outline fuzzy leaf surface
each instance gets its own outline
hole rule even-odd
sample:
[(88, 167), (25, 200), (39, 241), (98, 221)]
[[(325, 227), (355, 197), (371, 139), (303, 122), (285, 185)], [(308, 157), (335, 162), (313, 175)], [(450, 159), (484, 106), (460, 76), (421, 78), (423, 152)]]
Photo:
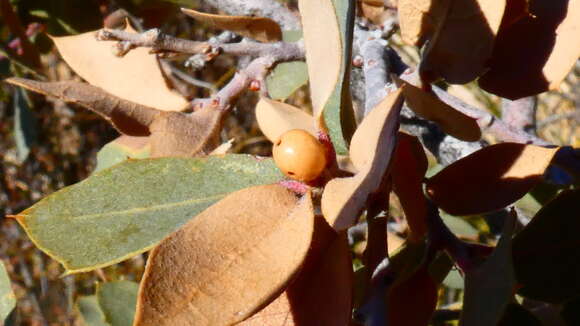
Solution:
[(577, 41), (580, 28), (580, 2), (571, 0), (556, 0), (548, 2), (533, 0), (529, 2), (529, 13), (519, 13), (520, 8), (515, 8), (516, 13), (511, 14), (513, 19), (503, 22), (497, 36), (497, 40), (489, 70), (479, 80), (480, 87), (489, 92), (512, 100), (541, 93), (550, 90), (556, 90), (573, 67), (580, 55), (580, 42)]
[(399, 126), (399, 114), (403, 104), (402, 89), (390, 94), (367, 115), (353, 136), (350, 148), (350, 158), (358, 173), (351, 177), (341, 178), (335, 178), (326, 184), (321, 201), (322, 211), (329, 224), (337, 230), (343, 230), (353, 225), (365, 205), (369, 195), (378, 189), (381, 184), (383, 177), (388, 170), (396, 144), (397, 133)]
[[(72, 36), (56, 37), (52, 38), (62, 57), (73, 70), (89, 83), (123, 99), (165, 111), (180, 111), (186, 108), (188, 104), (185, 98), (169, 89), (160, 68), (156, 55), (149, 53), (149, 49), (143, 47), (132, 50), (123, 57), (118, 57), (114, 55), (112, 47), (116, 42), (104, 41), (98, 41), (95, 37), (95, 31)], [(130, 27), (125, 30), (129, 32), (135, 32)]]
[(281, 135), (290, 130), (295, 129), (301, 129), (307, 131), (317, 138), (317, 123), (313, 116), (298, 108), (288, 104), (272, 100), (262, 97), (256, 107), (256, 119), (261, 130), (270, 141), (275, 142)]
[(293, 326), (316, 325), (348, 325), (351, 318), (352, 302), (353, 271), (348, 242), (345, 234), (336, 234), (323, 218), (316, 219), (313, 241), (304, 265), (296, 277), (284, 292), (274, 301), (258, 313), (238, 325), (243, 326)]
[(278, 182), (283, 177), (271, 160), (261, 160), (245, 155), (228, 155), (203, 158), (165, 158), (128, 161), (96, 173), (84, 181), (61, 190), (45, 198), (33, 206), (17, 215), (17, 219), (33, 241), (39, 248), (64, 265), (68, 273), (81, 272), (113, 264), (150, 249), (165, 237), (204, 210), (230, 193), (250, 186)]
[[(423, 90), (409, 83), (404, 83), (407, 85), (404, 89), (405, 100), (409, 108), (422, 117), (438, 124), (444, 132), (456, 138), (466, 141), (478, 141), (481, 137), (481, 131), (475, 119), (468, 116), (455, 109), (442, 101), (434, 95)], [(397, 83), (401, 85), (402, 81), (398, 77), (394, 77)]]
[[(422, 75), (428, 76), (432, 80), (442, 77), (451, 84), (464, 84), (470, 82), (484, 73), (488, 62), (492, 55), (496, 35), (501, 23), (507, 0), (467, 0), (465, 1), (451, 1), (447, 10), (443, 24), (440, 25), (440, 29), (435, 32), (423, 54), (423, 59), (420, 68)], [(439, 1), (429, 1), (435, 3)]]
[(521, 198), (543, 179), (543, 175), (559, 148), (547, 148), (538, 146), (515, 143), (501, 143), (484, 148), (451, 164), (435, 175), (427, 180), (426, 184), (428, 194), (440, 208), (453, 215), (473, 215), (501, 209)]
[(294, 193), (279, 185), (264, 185), (244, 189), (231, 194), (190, 221), (182, 228), (167, 238), (151, 252), (139, 293), (135, 326), (194, 325), (230, 325), (243, 320), (274, 299), (298, 270), (306, 258), (312, 240), (314, 228), (314, 213), (310, 192), (298, 200)]

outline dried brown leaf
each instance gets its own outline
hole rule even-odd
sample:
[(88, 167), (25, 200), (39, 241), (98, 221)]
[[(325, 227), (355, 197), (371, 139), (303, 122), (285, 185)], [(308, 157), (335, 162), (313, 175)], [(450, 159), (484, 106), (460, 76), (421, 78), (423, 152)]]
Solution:
[(436, 96), (425, 91), (394, 76), (396, 83), (400, 85), (405, 84), (403, 91), (407, 105), (411, 109), (417, 114), (422, 117), (438, 124), (444, 132), (452, 136), (465, 141), (478, 141), (481, 137), (481, 131), (475, 119), (464, 114), (443, 102)]
[(299, 10), (302, 17), (303, 32), (306, 51), (306, 61), (308, 65), (308, 70), (314, 116), (319, 119), (326, 103), (332, 94), (340, 78), (340, 74), (342, 59), (342, 47), (340, 29), (334, 7), (333, 2), (329, 0), (299, 0)]
[(350, 149), (350, 158), (354, 166), (359, 172), (352, 177), (342, 178), (335, 178), (326, 184), (321, 202), (323, 215), (336, 230), (343, 230), (351, 226), (357, 219), (367, 200), (369, 195), (377, 190), (381, 184), (383, 178), (389, 167), (391, 159), (396, 143), (396, 137), (399, 124), (399, 114), (403, 101), (402, 90), (400, 89), (389, 95), (370, 112), (359, 126), (352, 139)]
[[(52, 38), (56, 46), (63, 58), (75, 72), (92, 85), (99, 87), (116, 96), (139, 104), (165, 111), (180, 111), (188, 107), (188, 102), (181, 96), (169, 89), (162, 74), (158, 60), (155, 55), (149, 53), (149, 48), (135, 48), (123, 57), (116, 57), (112, 48), (113, 42), (97, 41), (94, 31), (78, 35)], [(129, 26), (126, 31), (135, 32)]]
[[(487, 91), (506, 98), (513, 99), (534, 95), (545, 91), (558, 89), (559, 85), (573, 67), (580, 55), (580, 42), (578, 42), (578, 33), (580, 29), (580, 2), (576, 1), (561, 0), (546, 2), (535, 0), (529, 2), (530, 14), (518, 20), (503, 23), (498, 35), (492, 58), (489, 71), (479, 79), (479, 85)], [(521, 12), (519, 7), (512, 11)], [(510, 16), (520, 17), (516, 13)]]
[(322, 217), (316, 224), (315, 235), (310, 251), (303, 267), (297, 276), (282, 295), (261, 311), (238, 325), (249, 326), (294, 326), (317, 325), (348, 325), (351, 318), (352, 304), (352, 285), (353, 279), (350, 252), (347, 239), (345, 234), (337, 235), (330, 227)]
[(419, 242), (425, 235), (427, 231), (427, 203), (424, 195), (422, 186), (424, 177), (428, 166), (427, 158), (422, 145), (416, 137), (403, 133), (399, 133), (398, 141), (393, 160), (391, 174), (393, 185), (393, 189), (400, 201), (402, 207), (405, 213), (405, 217), (409, 226), (410, 232), (408, 239), (413, 242)]
[(426, 265), (419, 269), (411, 276), (405, 279), (400, 282), (396, 282), (388, 291), (386, 304), (388, 325), (424, 326), (428, 324), (437, 305), (437, 301), (438, 293), (437, 294), (438, 284), (433, 280)]
[(421, 75), (433, 80), (442, 77), (450, 83), (464, 84), (473, 80), (485, 72), (487, 62), (491, 58), (496, 34), (500, 26), (506, 5), (506, 0), (469, 0), (467, 1), (452, 1), (440, 30), (430, 37), (430, 41), (423, 55), (423, 60), (420, 66)]
[(245, 319), (279, 293), (303, 263), (312, 239), (314, 227), (314, 215), (310, 193), (298, 201), (293, 193), (278, 185), (267, 185), (243, 189), (228, 196), (185, 224), (181, 229), (167, 238), (151, 252), (140, 288), (135, 321), (135, 326), (192, 325), (229, 325)]
[(276, 42), (282, 40), (282, 32), (280, 26), (274, 21), (268, 18), (260, 17), (238, 16), (234, 16), (211, 14), (204, 13), (189, 9), (181, 8), (181, 11), (188, 16), (194, 19), (210, 26), (214, 28), (232, 31), (243, 36), (255, 39), (264, 42)]
[(368, 19), (375, 24), (381, 25), (385, 19), (385, 13), (386, 9), (385, 9), (383, 1), (362, 1), (360, 7), (362, 15)]
[(275, 142), (281, 135), (290, 130), (295, 129), (300, 129), (305, 130), (316, 137), (317, 135), (317, 123), (313, 116), (294, 106), (262, 97), (258, 103), (255, 111), (257, 123), (264, 134), (270, 141)]
[(210, 154), (220, 143), (219, 135), (221, 130), (222, 120), (226, 111), (220, 109), (212, 106), (206, 106), (201, 109), (192, 113), (170, 112), (161, 112), (150, 126), (151, 136), (151, 157), (158, 157), (177, 156), (184, 157), (190, 157)]
[(514, 202), (523, 196), (542, 180), (543, 175), (559, 148), (547, 148), (538, 146), (515, 143), (501, 143), (484, 148), (468, 156), (453, 163), (434, 176), (427, 180), (427, 192), (439, 207), (454, 215), (470, 215), (488, 212), (500, 209)]
[(35, 92), (56, 97), (66, 102), (80, 105), (94, 111), (113, 124), (121, 133), (132, 136), (145, 136), (149, 135), (149, 127), (161, 112), (161, 111), (119, 98), (106, 92), (101, 88), (83, 83), (70, 81), (52, 82), (42, 82), (20, 78), (7, 78), (5, 82), (15, 85), (20, 86)]
[(448, 11), (451, 4), (451, 0), (443, 0), (439, 1), (427, 0), (398, 0), (398, 6), (399, 18), (402, 38), (404, 42), (414, 45), (422, 46), (426, 40), (432, 38), (441, 28), (445, 20)]

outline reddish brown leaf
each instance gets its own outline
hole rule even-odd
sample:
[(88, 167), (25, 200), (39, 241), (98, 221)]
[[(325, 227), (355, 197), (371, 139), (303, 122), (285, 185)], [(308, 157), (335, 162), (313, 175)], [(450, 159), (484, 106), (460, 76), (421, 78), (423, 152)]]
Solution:
[(326, 184), (321, 202), (323, 215), (336, 230), (343, 230), (351, 226), (356, 221), (370, 194), (377, 190), (381, 184), (383, 177), (388, 170), (393, 152), (396, 144), (396, 137), (399, 124), (399, 115), (403, 100), (401, 88), (389, 95), (370, 112), (359, 126), (352, 138), (350, 149), (350, 158), (354, 166), (359, 171), (353, 177), (341, 178), (335, 178)]
[(478, 77), (485, 71), (486, 65), (492, 54), (496, 34), (500, 26), (507, 0), (470, 0), (468, 1), (452, 1), (443, 25), (436, 35), (432, 38), (423, 55), (423, 60), (420, 66), (421, 75), (430, 78), (442, 77), (450, 83), (464, 84), (473, 80)]
[(423, 326), (428, 325), (435, 310), (437, 303), (438, 292), (437, 294), (438, 285), (432, 278), (429, 273), (427, 266), (424, 266), (417, 270), (413, 275), (399, 283), (399, 281), (389, 288), (387, 296), (387, 315), (388, 325)]
[(348, 325), (351, 318), (352, 302), (352, 284), (353, 280), (351, 259), (346, 234), (337, 235), (329, 226), (324, 219), (320, 218), (317, 222), (312, 246), (304, 265), (297, 277), (289, 286), (284, 293), (268, 306), (250, 318), (238, 325), (249, 326), (294, 326), (317, 325)]
[(533, 0), (529, 2), (530, 15), (524, 15), (521, 19), (522, 5), (515, 4), (510, 13), (511, 20), (504, 22), (498, 34), (489, 71), (479, 79), (479, 84), (483, 89), (503, 97), (514, 99), (537, 94), (549, 90), (557, 89), (560, 83), (570, 71), (580, 55), (580, 42), (578, 42), (578, 32), (580, 28), (580, 2), (564, 0), (545, 1)]
[(8, 83), (26, 88), (26, 89), (46, 95), (54, 96), (66, 102), (78, 104), (91, 110), (97, 113), (113, 124), (121, 133), (132, 136), (145, 136), (149, 135), (149, 127), (156, 118), (162, 111), (151, 108), (116, 97), (97, 87), (83, 83), (70, 81), (54, 82), (42, 82), (14, 77), (4, 80)]
[(211, 14), (204, 13), (189, 9), (181, 8), (181, 11), (188, 16), (196, 20), (206, 24), (214, 28), (232, 31), (243, 36), (255, 39), (264, 42), (276, 42), (282, 40), (282, 32), (280, 27), (277, 23), (270, 19), (262, 17), (236, 16), (232, 16)]
[(151, 252), (140, 288), (135, 321), (135, 326), (192, 325), (230, 325), (245, 319), (276, 296), (296, 272), (305, 259), (312, 239), (314, 227), (314, 215), (310, 193), (298, 201), (293, 193), (278, 185), (268, 185), (243, 189), (228, 196), (188, 222), (178, 231), (167, 238)]
[[(114, 42), (105, 42), (96, 40), (94, 31), (78, 35), (52, 38), (62, 57), (73, 70), (89, 83), (123, 99), (164, 111), (179, 111), (184, 109), (189, 105), (183, 97), (169, 89), (162, 74), (157, 57), (146, 48), (135, 48), (123, 57), (116, 57), (112, 48)], [(126, 30), (130, 32), (135, 32), (129, 25)]]
[(427, 180), (427, 192), (439, 207), (454, 215), (471, 215), (498, 210), (514, 202), (523, 196), (541, 180), (544, 173), (559, 148), (546, 148), (538, 146), (513, 143), (502, 143), (487, 147), (453, 163), (431, 178)]
[(151, 136), (151, 157), (165, 157), (169, 156), (190, 157), (207, 155), (213, 151), (220, 143), (219, 135), (221, 130), (222, 120), (226, 111), (210, 106), (206, 106), (201, 109), (192, 113), (170, 112), (162, 112), (150, 126)]
[(404, 133), (399, 133), (398, 142), (397, 147), (395, 151), (391, 173), (393, 185), (393, 189), (401, 202), (410, 231), (408, 241), (415, 242), (421, 241), (427, 230), (426, 222), (427, 214), (427, 205), (423, 191), (423, 181), (428, 165), (427, 159), (423, 147), (417, 138)]

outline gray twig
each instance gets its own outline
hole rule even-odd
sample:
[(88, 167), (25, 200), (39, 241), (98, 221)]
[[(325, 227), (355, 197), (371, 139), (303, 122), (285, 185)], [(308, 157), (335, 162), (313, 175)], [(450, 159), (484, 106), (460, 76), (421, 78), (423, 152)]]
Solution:
[(521, 129), (527, 132), (535, 135), (537, 99), (534, 95), (529, 97), (525, 97), (517, 100), (502, 99), (502, 120), (512, 127), (517, 129)]
[(283, 30), (299, 30), (301, 27), (299, 18), (285, 6), (279, 2), (274, 0), (206, 0), (204, 1), (213, 7), (231, 15), (254, 16), (266, 17), (271, 19), (278, 23)]

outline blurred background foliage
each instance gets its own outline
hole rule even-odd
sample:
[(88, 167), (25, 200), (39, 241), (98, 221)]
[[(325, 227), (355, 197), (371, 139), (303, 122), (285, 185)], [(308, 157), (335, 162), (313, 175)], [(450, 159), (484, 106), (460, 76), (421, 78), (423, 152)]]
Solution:
[[(62, 267), (37, 249), (15, 222), (4, 216), (18, 213), (50, 193), (86, 178), (94, 170), (96, 153), (119, 135), (109, 124), (87, 110), (52, 99), (0, 84), (0, 258), (6, 265), (18, 302), (11, 318), (18, 325), (83, 325), (74, 303), (80, 295), (93, 295), (98, 282), (121, 280), (139, 281), (147, 257), (138, 256), (125, 262), (93, 272), (64, 276)], [(209, 12), (215, 12), (200, 0), (2, 0), (2, 6), (0, 21), (0, 78), (19, 76), (48, 80), (79, 79), (60, 58), (47, 34), (56, 36), (75, 34), (95, 30), (122, 18), (110, 14), (123, 8), (134, 25), (141, 30), (157, 27), (172, 35), (195, 40), (206, 40), (217, 33), (191, 21), (179, 12), (179, 7), (187, 7)], [(580, 147), (580, 110), (577, 105), (580, 101), (580, 65), (578, 64), (562, 85), (561, 91), (542, 94), (538, 97), (537, 131), (540, 136), (556, 144), (565, 144)], [(236, 138), (232, 151), (270, 156), (270, 144), (258, 129), (253, 114), (256, 94), (246, 93), (239, 101), (236, 109), (227, 119), (222, 137), (225, 140)], [(214, 62), (199, 70), (184, 67), (176, 61), (175, 66), (195, 78), (219, 87), (231, 77), (242, 60), (220, 55)], [(448, 91), (471, 104), (496, 113), (500, 112), (498, 98), (482, 91), (474, 83), (463, 86), (451, 86)], [(475, 241), (483, 241), (491, 231), (482, 219), (463, 220), (452, 216), (443, 216), (453, 231)], [(446, 281), (446, 288), (441, 291), (441, 305), (452, 310), (461, 299), (462, 282), (457, 273), (452, 273)], [(396, 34), (392, 43), (407, 63), (414, 64), (418, 61), (417, 50), (402, 45)], [(397, 200), (393, 197), (392, 210), (393, 230), (404, 236), (404, 218)], [(302, 86), (286, 101), (299, 106), (307, 106), (308, 89)], [(27, 37), (41, 61), (41, 65), (36, 65), (34, 59), (23, 55), (22, 32)], [(184, 91), (189, 98), (211, 95), (211, 89), (190, 86)], [(364, 240), (364, 235), (353, 244), (355, 263), (362, 253)], [(295, 1), (284, 1), (291, 9), (296, 7)]]

